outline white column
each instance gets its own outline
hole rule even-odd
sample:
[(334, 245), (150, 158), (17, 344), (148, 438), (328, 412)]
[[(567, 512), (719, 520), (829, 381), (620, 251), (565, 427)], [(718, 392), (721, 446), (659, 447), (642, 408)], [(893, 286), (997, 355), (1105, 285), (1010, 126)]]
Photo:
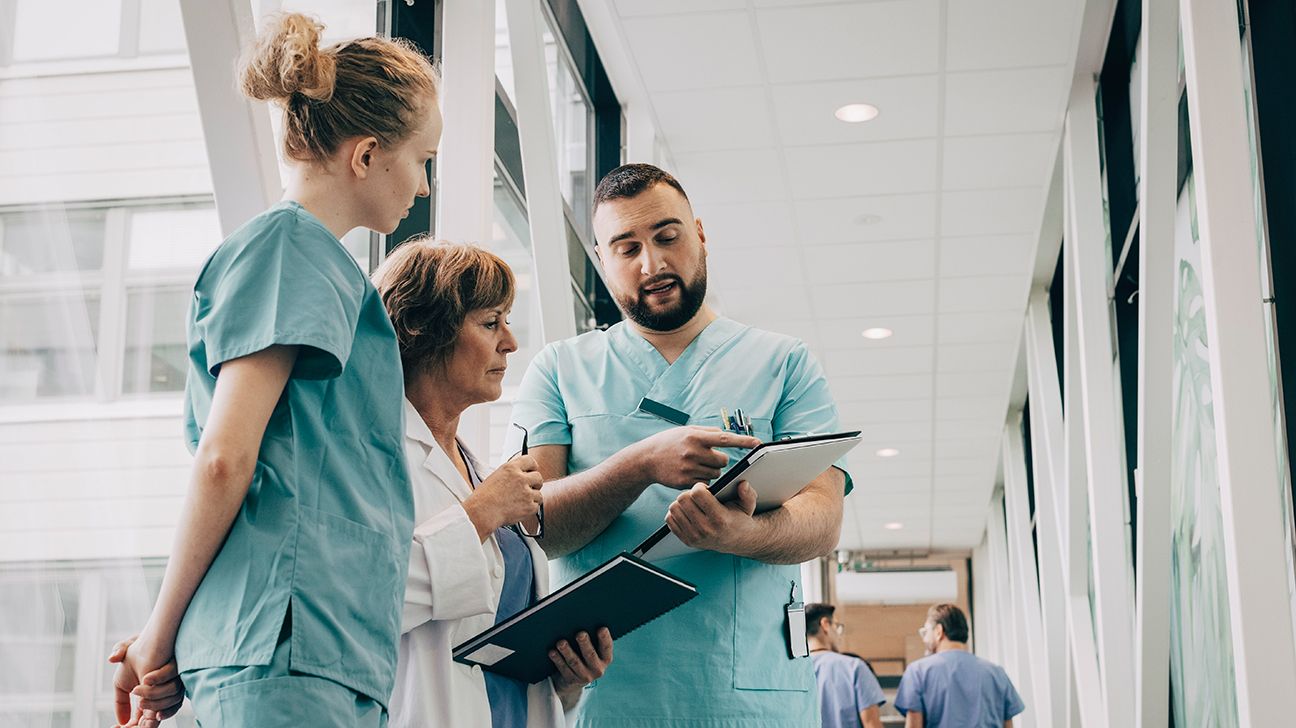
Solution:
[(534, 261), (535, 277), (541, 310), (541, 324), (544, 341), (550, 342), (576, 335), (573, 293), (563, 201), (560, 184), (547, 69), (542, 40), (543, 20), (538, 0), (506, 0), (506, 6), (516, 94), (513, 100), (517, 113), (526, 198)]
[[(1062, 531), (1067, 599), (1067, 621), (1073, 667), (1074, 701), (1084, 726), (1103, 726), (1107, 724), (1088, 586), (1089, 571), (1087, 473), (1085, 457), (1085, 421), (1082, 394), (1075, 292), (1071, 276), (1064, 276), (1064, 366), (1063, 399), (1065, 414), (1063, 426), (1065, 449), (1065, 477), (1058, 490), (1064, 522)], [(1064, 241), (1064, 271), (1069, 273), (1072, 266), (1074, 240), (1068, 235)], [(1065, 182), (1070, 200), (1071, 176), (1067, 169)], [(1068, 201), (1064, 216), (1070, 221), (1071, 211)]]
[(212, 177), (215, 201), (223, 235), (227, 235), (280, 199), (282, 194), (273, 132), (265, 105), (246, 98), (239, 91), (234, 60), (255, 35), (251, 6), (247, 0), (181, 0), (181, 8), (206, 150)]
[(1040, 563), (1040, 594), (1044, 650), (1047, 661), (1051, 711), (1047, 716), (1040, 714), (1049, 725), (1063, 726), (1067, 725), (1068, 701), (1071, 695), (1069, 672), (1071, 668), (1066, 617), (1065, 563), (1062, 553), (1062, 534), (1065, 522), (1059, 494), (1065, 483), (1063, 425), (1060, 384), (1058, 380), (1047, 291), (1040, 289), (1032, 293), (1029, 301), (1024, 340), (1026, 348), (1032, 449), (1036, 507), (1036, 518)]
[(1136, 713), (1139, 725), (1154, 728), (1168, 725), (1170, 638), (1171, 501), (1172, 407), (1174, 246), (1177, 178), (1178, 74), (1178, 0), (1142, 0), (1142, 39), (1144, 54), (1140, 68), (1142, 96), (1140, 147), (1139, 232), (1140, 246), (1139, 319), (1138, 478), (1136, 598)]
[(1296, 665), (1285, 549), (1282, 498), (1262, 298), (1262, 275), (1253, 198), (1236, 4), (1214, 0), (1183, 0), (1181, 10), (1195, 188), (1202, 261), (1202, 281), (1209, 352), (1234, 659), (1240, 725), (1280, 725), (1290, 723), (1296, 708)]
[(1133, 598), (1125, 530), (1126, 476), (1121, 457), (1119, 434), (1123, 427), (1116, 403), (1110, 291), (1111, 269), (1104, 242), (1106, 236), (1101, 195), (1094, 82), (1086, 79), (1075, 82), (1065, 125), (1065, 158), (1069, 177), (1070, 228), (1072, 277), (1077, 313), (1080, 376), (1084, 425), (1090, 532), (1095, 588), (1096, 633), (1107, 716), (1111, 726), (1126, 723), (1134, 710)]
[(1030, 679), (1023, 688), (1028, 691), (1026, 716), (1034, 723), (1043, 726), (1052, 725), (1053, 707), (1048, 666), (1047, 651), (1041, 613), (1038, 573), (1035, 548), (1031, 533), (1027, 474), (1021, 428), (1022, 416), (1018, 413), (1011, 416), (1004, 430), (1001, 450), (1004, 475), (1005, 507), (1007, 538), (1013, 578), (1012, 588), (1018, 620), (1017, 628), (1022, 638), (1026, 662), (1020, 666), (1023, 677), (1029, 673)]
[(997, 493), (991, 500), (987, 528), (987, 537), (989, 549), (989, 557), (995, 588), (995, 611), (997, 619), (997, 630), (1001, 638), (999, 644), (1003, 667), (1016, 679), (1019, 673), (1018, 668), (1019, 661), (1018, 644), (1019, 626), (1016, 616), (1015, 601), (1012, 597), (1012, 579), (1001, 493)]

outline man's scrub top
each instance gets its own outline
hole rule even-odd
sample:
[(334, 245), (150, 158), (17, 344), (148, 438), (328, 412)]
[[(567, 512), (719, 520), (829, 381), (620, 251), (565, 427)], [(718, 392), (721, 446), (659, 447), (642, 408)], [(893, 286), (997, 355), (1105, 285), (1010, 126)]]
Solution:
[(405, 577), (413, 527), (413, 499), (403, 454), (403, 377), (395, 334), (376, 289), (345, 248), (318, 219), (294, 202), (282, 202), (244, 225), (213, 252), (198, 276), (189, 310), (185, 432), (190, 449), (195, 450), (208, 418), (221, 364), (275, 345), (300, 346), (294, 369), (267, 425), (250, 488), (225, 541), (192, 600), (178, 633), (176, 655), (181, 670), (269, 664), (286, 616), (291, 609), (290, 670), (333, 680), (386, 706), (393, 688)]
[(861, 722), (860, 715), (866, 709), (884, 704), (886, 700), (879, 682), (867, 664), (861, 659), (828, 650), (811, 652), (819, 693), (822, 728), (859, 728)]
[[(755, 436), (763, 440), (837, 431), (837, 413), (821, 370), (803, 343), (786, 336), (757, 330), (720, 317), (706, 327), (674, 364), (668, 364), (650, 343), (624, 322), (546, 347), (529, 365), (513, 409), (513, 421), (528, 428), (531, 446), (569, 445), (569, 473), (584, 471), (631, 444), (677, 425), (637, 410), (644, 396), (688, 414), (690, 425), (720, 426), (720, 410), (742, 409), (751, 420)], [(694, 728), (819, 726), (817, 692), (810, 658), (789, 659), (784, 635), (785, 607), (799, 575), (798, 565), (774, 565), (711, 551), (696, 551), (660, 561), (661, 568), (698, 586), (700, 596), (617, 641), (615, 660), (605, 675), (589, 688), (579, 710), (577, 725), (658, 726), (676, 721)], [(554, 562), (555, 585), (559, 587), (623, 551), (630, 550), (659, 527), (679, 490), (654, 483), (585, 548)], [(731, 463), (743, 452), (730, 450)]]
[(915, 661), (906, 668), (898, 688), (894, 704), (902, 715), (914, 710), (923, 714), (925, 727), (933, 728), (1002, 728), (1005, 721), (1023, 712), (1026, 707), (1003, 668), (965, 650), (945, 650)]

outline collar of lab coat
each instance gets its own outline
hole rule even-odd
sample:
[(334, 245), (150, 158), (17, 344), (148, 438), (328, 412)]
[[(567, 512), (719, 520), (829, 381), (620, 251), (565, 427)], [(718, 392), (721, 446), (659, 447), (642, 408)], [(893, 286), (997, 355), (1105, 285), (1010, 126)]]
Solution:
[[(413, 405), (407, 398), (404, 402), (406, 425), (405, 432), (407, 437), (421, 443), (427, 447), (428, 454), (421, 465), (436, 476), (455, 497), (461, 503), (471, 495), (472, 489), (432, 434), (426, 423)], [(456, 437), (456, 442), (466, 457), (471, 467), (483, 482), (490, 474), (491, 470), (482, 464), (465, 444)]]

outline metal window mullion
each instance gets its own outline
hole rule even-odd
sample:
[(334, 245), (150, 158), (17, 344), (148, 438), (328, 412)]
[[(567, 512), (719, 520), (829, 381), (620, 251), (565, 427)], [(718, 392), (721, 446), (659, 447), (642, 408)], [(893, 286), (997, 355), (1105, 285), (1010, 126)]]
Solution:
[(517, 113), (527, 210), (534, 260), (536, 285), (541, 311), (541, 328), (544, 341), (549, 342), (572, 337), (576, 332), (564, 208), (558, 169), (555, 138), (542, 36), (543, 19), (534, 0), (505, 0), (515, 83), (514, 103)]
[(1013, 674), (1017, 674), (1018, 656), (1018, 634), (1014, 602), (1010, 597), (1012, 586), (1011, 572), (1002, 502), (1003, 495), (1001, 490), (990, 500), (990, 512), (987, 525), (990, 564), (996, 589), (995, 609), (998, 619), (998, 631), (1001, 637), (1000, 645), (1003, 668)]
[(1135, 628), (1136, 722), (1144, 727), (1169, 725), (1170, 629), (1165, 619), (1170, 612), (1171, 532), (1170, 462), (1172, 458), (1174, 250), (1177, 196), (1179, 0), (1142, 0), (1141, 129), (1137, 222), (1140, 238), (1139, 284), (1138, 441), (1136, 530), (1138, 534)]
[(89, 569), (82, 573), (78, 583), (79, 592), (78, 627), (74, 652), (75, 666), (71, 725), (93, 725), (95, 717), (95, 698), (100, 675), (99, 669), (111, 669), (103, 664), (107, 656), (103, 652), (105, 640), (106, 605), (105, 584), (102, 571), (98, 569)]
[[(1064, 477), (1059, 486), (1059, 512), (1063, 517), (1062, 537), (1066, 599), (1066, 617), (1069, 636), (1075, 699), (1072, 703), (1073, 715), (1078, 710), (1081, 725), (1102, 726), (1107, 724), (1096, 640), (1091, 617), (1091, 602), (1088, 590), (1088, 576), (1090, 555), (1086, 541), (1088, 533), (1087, 470), (1085, 459), (1085, 422), (1080, 377), (1075, 289), (1071, 276), (1073, 239), (1068, 231), (1063, 240), (1064, 297), (1064, 341), (1063, 345), (1064, 375), (1062, 390), (1065, 417), (1063, 421), (1064, 459)], [(1072, 178), (1069, 164), (1064, 164), (1064, 217), (1066, 229), (1070, 230), (1072, 211), (1069, 203)]]
[(1024, 340), (1026, 348), (1028, 389), (1031, 414), (1031, 434), (1040, 558), (1040, 596), (1044, 645), (1047, 658), (1051, 705), (1048, 724), (1066, 726), (1071, 702), (1075, 696), (1069, 686), (1071, 665), (1066, 617), (1065, 562), (1063, 557), (1062, 534), (1065, 520), (1060, 508), (1064, 481), (1061, 395), (1054, 352), (1048, 293), (1041, 289), (1032, 293), (1028, 307)]
[(1090, 530), (1093, 559), (1097, 645), (1108, 721), (1117, 726), (1133, 713), (1133, 599), (1126, 542), (1126, 475), (1117, 438), (1122, 423), (1117, 411), (1110, 309), (1108, 261), (1105, 251), (1096, 117), (1093, 80), (1076, 80), (1066, 119), (1066, 160), (1071, 181), (1069, 188), (1072, 278), (1076, 301), (1079, 365), (1084, 428)]
[(1183, 0), (1180, 7), (1201, 257), (1201, 276), (1209, 355), (1228, 594), (1239, 722), (1243, 725), (1279, 725), (1289, 722), (1296, 709), (1296, 652), (1293, 635), (1280, 476), (1262, 294), (1263, 284), (1254, 207), (1237, 8), (1233, 2)]
[(1027, 708), (1033, 724), (1052, 725), (1053, 703), (1047, 658), (1045, 637), (1043, 628), (1036, 554), (1030, 530), (1026, 464), (1021, 430), (1022, 418), (1019, 412), (1010, 417), (1002, 433), (1001, 452), (1004, 476), (1005, 516), (1007, 539), (1014, 578), (1010, 593), (1014, 595), (1019, 619), (1018, 625), (1025, 662), (1020, 667), (1020, 675), (1025, 678), (1023, 687), (1033, 698)]
[(105, 251), (100, 303), (98, 348), (96, 367), (96, 398), (101, 401), (112, 401), (120, 396), (126, 332), (126, 295), (125, 272), (127, 253), (129, 217), (127, 211), (121, 208), (114, 208), (107, 211), (105, 229)]

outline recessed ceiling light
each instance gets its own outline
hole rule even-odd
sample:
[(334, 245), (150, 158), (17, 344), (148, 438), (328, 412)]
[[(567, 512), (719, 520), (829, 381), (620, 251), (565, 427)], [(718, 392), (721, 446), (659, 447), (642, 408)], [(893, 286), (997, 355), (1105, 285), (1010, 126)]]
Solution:
[(884, 219), (879, 215), (867, 213), (858, 215), (854, 218), (854, 222), (859, 225), (875, 225), (880, 223)]
[(875, 340), (885, 339), (891, 337), (894, 333), (891, 329), (883, 327), (874, 327), (863, 330), (862, 335), (863, 337), (868, 339)]
[(889, 522), (884, 524), (884, 528), (888, 530), (900, 530), (904, 528), (904, 524), (899, 522)]
[(901, 452), (895, 448), (883, 448), (876, 451), (877, 457), (888, 458), (898, 456)]
[(875, 119), (880, 113), (878, 108), (870, 104), (859, 103), (845, 105), (836, 110), (835, 116), (838, 120), (849, 123), (855, 123), (866, 122)]

